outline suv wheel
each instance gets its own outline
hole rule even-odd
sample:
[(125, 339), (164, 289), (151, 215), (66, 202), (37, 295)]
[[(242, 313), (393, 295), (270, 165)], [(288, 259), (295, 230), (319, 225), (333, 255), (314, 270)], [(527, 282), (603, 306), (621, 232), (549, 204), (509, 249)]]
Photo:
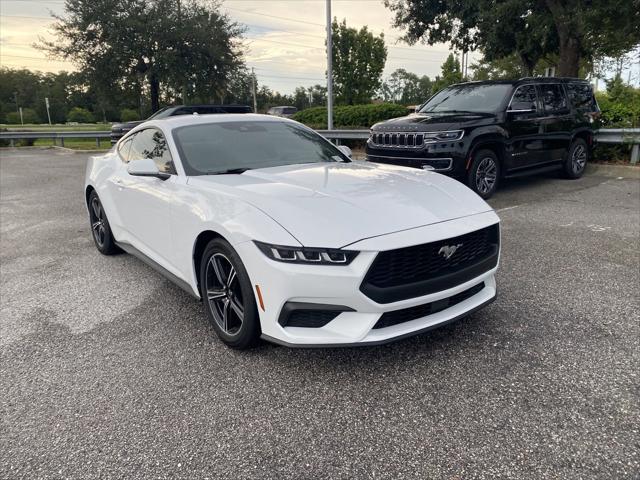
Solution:
[(496, 154), (490, 150), (479, 150), (474, 156), (473, 162), (469, 171), (467, 180), (468, 186), (484, 199), (491, 197), (497, 188), (500, 176), (500, 165)]
[(569, 149), (567, 157), (564, 164), (564, 175), (569, 178), (574, 179), (580, 178), (584, 173), (590, 154), (588, 146), (585, 140), (577, 137), (572, 143)]
[(207, 316), (214, 329), (221, 340), (230, 347), (238, 349), (245, 349), (257, 345), (260, 334), (259, 318), (252, 286), (243, 264), (235, 250), (225, 241), (221, 239), (214, 239), (209, 243), (204, 251), (200, 267), (200, 279), (201, 293)]

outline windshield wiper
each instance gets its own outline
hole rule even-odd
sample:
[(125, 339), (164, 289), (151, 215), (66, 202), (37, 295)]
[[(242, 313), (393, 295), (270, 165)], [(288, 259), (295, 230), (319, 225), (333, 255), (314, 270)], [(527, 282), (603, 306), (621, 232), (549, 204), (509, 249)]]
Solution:
[(206, 174), (209, 175), (213, 175), (234, 174), (241, 174), (249, 170), (251, 170), (251, 168), (243, 167), (245, 168), (235, 168), (219, 171), (207, 171)]

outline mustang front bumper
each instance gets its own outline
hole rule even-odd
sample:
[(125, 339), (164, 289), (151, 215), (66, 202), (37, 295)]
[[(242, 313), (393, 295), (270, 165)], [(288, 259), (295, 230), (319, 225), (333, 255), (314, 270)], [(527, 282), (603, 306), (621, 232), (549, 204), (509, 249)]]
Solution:
[[(403, 248), (455, 237), (498, 223), (499, 219), (494, 211), (363, 240), (347, 247), (361, 253), (347, 266), (334, 266), (286, 264), (269, 259), (250, 241), (234, 245), (246, 267), (254, 288), (259, 285), (264, 309), (258, 304), (263, 338), (282, 345), (302, 347), (323, 347), (380, 344), (410, 336), (458, 319), (485, 306), (496, 298), (495, 274), (497, 265), (464, 282), (442, 291), (390, 303), (377, 303), (361, 291), (361, 285), (378, 252)], [(308, 309), (315, 307), (329, 318), (300, 316), (312, 326), (291, 326), (287, 321), (291, 312), (299, 308)]]

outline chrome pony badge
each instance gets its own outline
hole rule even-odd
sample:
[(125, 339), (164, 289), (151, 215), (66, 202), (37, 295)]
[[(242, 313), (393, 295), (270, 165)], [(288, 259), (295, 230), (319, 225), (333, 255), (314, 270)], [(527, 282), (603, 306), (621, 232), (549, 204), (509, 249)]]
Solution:
[(438, 254), (440, 254), (447, 260), (452, 256), (454, 255), (458, 248), (462, 246), (464, 244), (459, 244), (455, 245), (450, 245), (442, 246), (438, 252)]

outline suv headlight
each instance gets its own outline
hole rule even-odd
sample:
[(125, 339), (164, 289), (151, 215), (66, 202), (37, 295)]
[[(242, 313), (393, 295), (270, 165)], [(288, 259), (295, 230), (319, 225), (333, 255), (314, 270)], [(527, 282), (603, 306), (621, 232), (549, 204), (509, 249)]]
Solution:
[(273, 260), (286, 263), (307, 264), (330, 265), (349, 265), (359, 252), (338, 249), (320, 248), (295, 247), (278, 245), (273, 245), (257, 241), (254, 241), (257, 247), (268, 257)]
[(455, 130), (451, 131), (435, 132), (425, 134), (425, 135), (432, 136), (439, 140), (458, 140), (462, 138), (464, 134), (464, 130)]

